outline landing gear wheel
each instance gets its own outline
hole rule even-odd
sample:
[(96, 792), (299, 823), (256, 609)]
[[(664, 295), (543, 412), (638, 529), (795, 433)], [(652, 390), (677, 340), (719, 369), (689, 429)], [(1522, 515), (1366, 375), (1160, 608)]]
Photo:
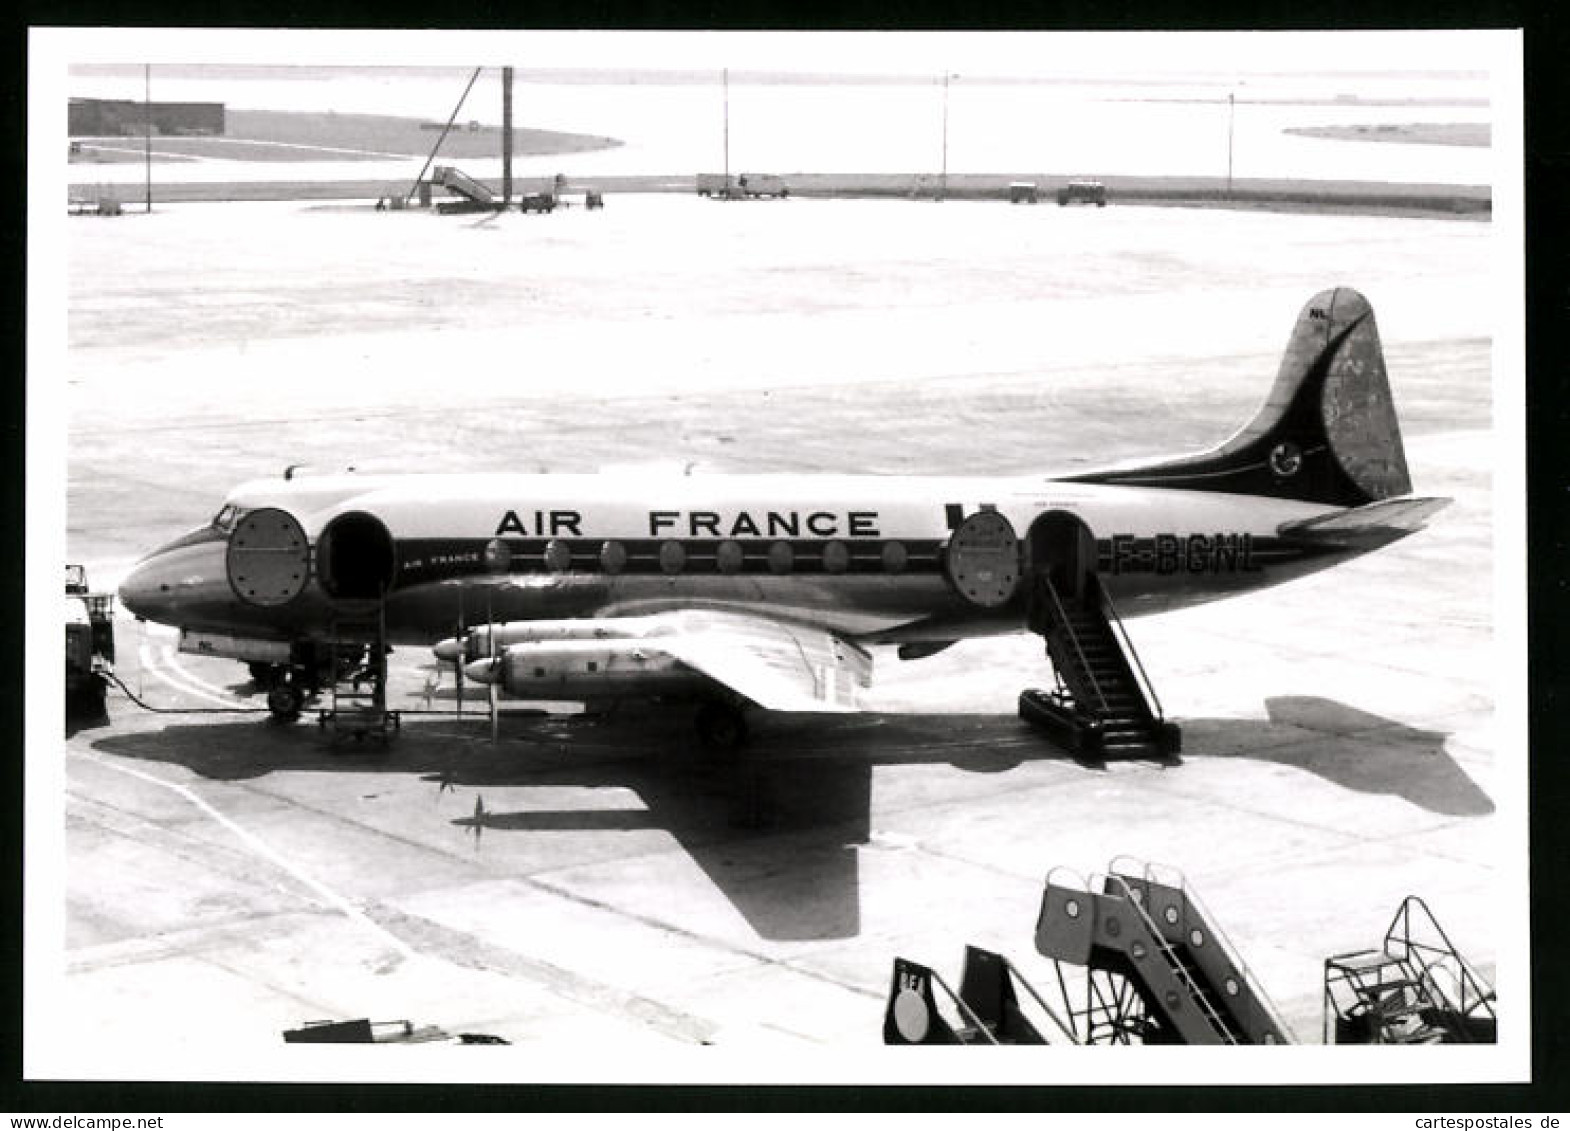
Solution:
[(706, 702), (699, 708), (696, 718), (696, 726), (700, 740), (706, 747), (721, 751), (734, 751), (744, 744), (748, 735), (747, 723), (740, 708), (732, 704), (719, 702)]
[(293, 680), (285, 679), (279, 681), (269, 689), (267, 699), (268, 707), (276, 720), (293, 722), (299, 717), (304, 700), (303, 692)]

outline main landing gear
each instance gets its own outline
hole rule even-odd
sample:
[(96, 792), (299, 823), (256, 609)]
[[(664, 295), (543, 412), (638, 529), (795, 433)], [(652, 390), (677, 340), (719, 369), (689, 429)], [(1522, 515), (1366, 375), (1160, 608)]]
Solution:
[(329, 647), (297, 643), (290, 663), (253, 662), (248, 664), (248, 671), (257, 687), (265, 690), (267, 706), (275, 720), (282, 722), (297, 721), (309, 701), (321, 693), (322, 689), (348, 677), (365, 664), (366, 647), (358, 644)]

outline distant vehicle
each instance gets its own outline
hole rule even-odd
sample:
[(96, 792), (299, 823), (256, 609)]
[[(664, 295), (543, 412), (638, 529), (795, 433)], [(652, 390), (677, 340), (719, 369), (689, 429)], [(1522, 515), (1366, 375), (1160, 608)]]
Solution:
[(743, 195), (750, 197), (769, 197), (786, 198), (790, 195), (788, 186), (781, 177), (769, 174), (757, 174), (749, 173), (740, 176), (738, 183)]
[(1087, 180), (1075, 180), (1060, 188), (1057, 193), (1057, 203), (1061, 206), (1073, 203), (1094, 204), (1099, 207), (1104, 207), (1107, 201), (1106, 186), (1099, 181)]
[(91, 593), (83, 566), (67, 564), (65, 576), (65, 687), (68, 714), (102, 713), (109, 674), (113, 672), (114, 646), (112, 617), (113, 593)]
[(584, 204), (585, 208), (590, 210), (601, 209), (605, 206), (602, 194), (598, 191), (594, 190), (586, 190), (584, 198)]
[(1009, 185), (1008, 196), (1010, 203), (1024, 203), (1035, 204), (1038, 200), (1037, 185), (1033, 182), (1014, 182)]
[(723, 197), (728, 196), (735, 187), (735, 178), (722, 174), (697, 174), (696, 179), (696, 191), (698, 195), (706, 197), (718, 196)]
[(553, 211), (557, 205), (557, 198), (552, 192), (525, 194), (520, 198), (519, 207), (522, 212), (537, 212), (548, 213)]

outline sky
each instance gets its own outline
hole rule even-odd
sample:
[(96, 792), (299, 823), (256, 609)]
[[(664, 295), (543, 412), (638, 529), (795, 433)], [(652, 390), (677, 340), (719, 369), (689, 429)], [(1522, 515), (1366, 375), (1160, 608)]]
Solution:
[(1135, 73), (1155, 76), (1232, 71), (1236, 73), (1412, 71), (1486, 71), (1494, 49), (1517, 33), (1507, 31), (983, 33), (915, 32), (533, 32), (138, 29), (34, 29), (35, 38), (68, 37), (72, 62), (227, 62), (315, 64), (502, 65), (577, 68), (739, 69), (870, 75), (960, 72), (974, 77)]

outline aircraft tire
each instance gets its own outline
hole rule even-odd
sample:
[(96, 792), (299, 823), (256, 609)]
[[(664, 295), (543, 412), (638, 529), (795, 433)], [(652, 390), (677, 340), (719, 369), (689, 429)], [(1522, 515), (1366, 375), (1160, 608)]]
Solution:
[(740, 708), (727, 703), (710, 701), (703, 704), (697, 711), (696, 725), (700, 741), (707, 748), (718, 751), (732, 751), (738, 749), (747, 741), (748, 729), (745, 718)]
[(302, 691), (294, 681), (289, 679), (282, 679), (269, 689), (267, 699), (268, 707), (275, 719), (282, 721), (294, 721), (299, 717), (304, 699)]

